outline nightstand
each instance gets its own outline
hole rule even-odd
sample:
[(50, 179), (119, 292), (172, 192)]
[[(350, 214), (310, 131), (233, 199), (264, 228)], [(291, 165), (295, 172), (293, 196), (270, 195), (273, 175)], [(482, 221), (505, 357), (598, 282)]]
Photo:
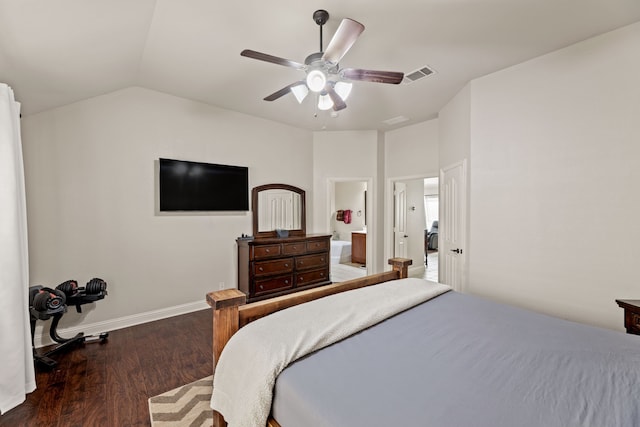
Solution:
[(640, 335), (640, 300), (616, 300), (616, 302), (620, 307), (624, 309), (624, 322), (627, 333), (631, 334)]

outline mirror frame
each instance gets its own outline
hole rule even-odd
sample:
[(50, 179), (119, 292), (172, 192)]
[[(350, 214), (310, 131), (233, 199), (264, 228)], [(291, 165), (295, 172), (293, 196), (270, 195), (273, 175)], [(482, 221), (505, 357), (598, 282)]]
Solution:
[(297, 187), (291, 185), (274, 183), (275, 184), (267, 184), (255, 187), (252, 190), (252, 204), (253, 232), (254, 238), (277, 237), (276, 230), (266, 231), (259, 231), (258, 217), (259, 207), (259, 193), (268, 190), (288, 190), (300, 195), (301, 209), (301, 229), (289, 230), (289, 236), (302, 236), (306, 235), (306, 212), (305, 191)]

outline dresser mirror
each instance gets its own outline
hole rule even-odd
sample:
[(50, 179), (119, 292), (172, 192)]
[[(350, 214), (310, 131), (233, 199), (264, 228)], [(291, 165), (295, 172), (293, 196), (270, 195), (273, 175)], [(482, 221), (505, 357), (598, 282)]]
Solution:
[(252, 189), (253, 233), (254, 237), (277, 237), (276, 230), (285, 230), (289, 236), (305, 236), (306, 230), (305, 191), (297, 187), (285, 184), (266, 184)]

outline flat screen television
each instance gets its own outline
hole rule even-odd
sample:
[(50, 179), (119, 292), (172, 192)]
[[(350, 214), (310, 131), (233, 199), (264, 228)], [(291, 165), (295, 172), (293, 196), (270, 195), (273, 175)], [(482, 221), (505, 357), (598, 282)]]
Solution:
[(215, 164), (159, 158), (159, 208), (160, 212), (173, 211), (249, 211), (248, 167)]

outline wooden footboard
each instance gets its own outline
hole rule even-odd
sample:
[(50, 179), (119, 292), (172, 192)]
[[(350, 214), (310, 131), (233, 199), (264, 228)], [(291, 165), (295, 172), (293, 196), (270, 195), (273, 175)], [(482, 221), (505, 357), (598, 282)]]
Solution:
[[(397, 258), (390, 258), (389, 263), (392, 267), (392, 271), (372, 275), (357, 279), (328, 285), (270, 299), (249, 304), (246, 304), (246, 295), (235, 288), (211, 292), (206, 295), (207, 303), (213, 308), (213, 370), (215, 374), (216, 364), (224, 347), (231, 337), (240, 327), (269, 314), (283, 309), (330, 295), (397, 279), (408, 277), (408, 266), (412, 264), (411, 259)], [(226, 423), (221, 415), (214, 410), (213, 427), (225, 427)], [(266, 426), (271, 427), (279, 427), (278, 423), (271, 418)]]

